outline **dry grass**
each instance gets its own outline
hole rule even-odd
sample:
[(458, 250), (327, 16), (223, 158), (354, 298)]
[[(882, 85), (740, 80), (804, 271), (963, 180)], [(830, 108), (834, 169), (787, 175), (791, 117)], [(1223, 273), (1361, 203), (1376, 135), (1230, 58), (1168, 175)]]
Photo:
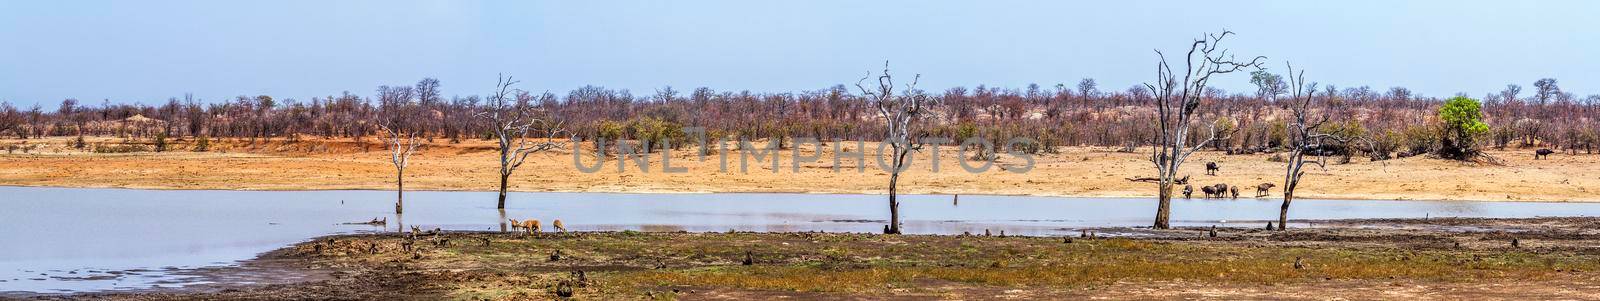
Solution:
[[(194, 141), (173, 140), (170, 152), (156, 153), (97, 154), (66, 148), (69, 138), (29, 140), (27, 144), (42, 146), (27, 154), (0, 154), (0, 185), (180, 189), (300, 190), (309, 189), (391, 189), (393, 170), (381, 145), (371, 140), (359, 144), (349, 139), (286, 141), (214, 140), (211, 153), (186, 152)], [(1529, 150), (1491, 151), (1506, 161), (1506, 165), (1474, 165), (1420, 157), (1374, 162), (1357, 159), (1354, 163), (1309, 170), (1297, 195), (1310, 198), (1372, 199), (1430, 199), (1512, 201), (1599, 201), (1589, 187), (1600, 187), (1600, 155), (1557, 155), (1548, 160), (1534, 161)], [(832, 146), (824, 147), (822, 160), (802, 164), (799, 172), (792, 171), (791, 151), (783, 151), (779, 172), (770, 171), (770, 164), (751, 165), (749, 174), (740, 173), (738, 156), (729, 156), (729, 172), (721, 172), (715, 155), (702, 162), (687, 149), (674, 153), (673, 165), (688, 168), (687, 174), (662, 174), (660, 155), (651, 155), (652, 172), (644, 173), (632, 167), (617, 173), (613, 159), (598, 173), (582, 173), (574, 168), (570, 151), (536, 154), (511, 180), (515, 191), (884, 193), (888, 174), (869, 168), (866, 173), (832, 172)], [(900, 183), (903, 192), (921, 194), (988, 194), (1111, 197), (1153, 197), (1154, 185), (1124, 180), (1154, 174), (1143, 153), (1118, 153), (1109, 148), (1067, 147), (1059, 154), (1036, 157), (1035, 170), (1021, 174), (992, 169), (984, 174), (962, 173), (951, 147), (941, 149), (941, 171), (935, 174), (924, 161), (916, 162)], [(451, 144), (439, 139), (414, 157), (408, 172), (408, 189), (486, 191), (496, 189), (494, 144), (482, 140)], [(1270, 154), (1228, 156), (1215, 152), (1199, 152), (1184, 169), (1198, 185), (1221, 183), (1250, 186), (1282, 180), (1282, 163), (1269, 162)], [(1221, 176), (1205, 176), (1203, 164), (1214, 160), (1222, 165)], [(121, 138), (90, 138), (91, 143), (116, 144)], [(1001, 165), (1018, 166), (1022, 160), (1001, 156)], [(810, 146), (801, 148), (802, 155), (816, 154)], [(0, 140), (0, 144), (21, 145), (19, 140)], [(846, 158), (842, 165), (855, 166), (855, 160)]]

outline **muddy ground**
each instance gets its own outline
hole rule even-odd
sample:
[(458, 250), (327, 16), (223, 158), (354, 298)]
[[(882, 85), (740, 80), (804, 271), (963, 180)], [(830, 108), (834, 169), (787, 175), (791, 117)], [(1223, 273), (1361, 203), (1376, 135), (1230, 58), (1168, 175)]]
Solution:
[(556, 299), (563, 287), (571, 288), (573, 299), (734, 300), (767, 299), (819, 300), (1026, 299), (1263, 299), (1345, 300), (1398, 299), (1597, 299), (1600, 291), (1600, 218), (1470, 219), (1464, 218), (1317, 221), (1286, 232), (1223, 227), (1212, 238), (1207, 227), (1164, 230), (1113, 228), (1088, 230), (1095, 237), (942, 236), (827, 233), (680, 233), (600, 232), (531, 235), (512, 233), (373, 234), (324, 237), (272, 252), (244, 265), (257, 270), (310, 275), (297, 282), (247, 285), (225, 284), (149, 291), (96, 294), (19, 296), (28, 299), (166, 300), (173, 299), (525, 300)]

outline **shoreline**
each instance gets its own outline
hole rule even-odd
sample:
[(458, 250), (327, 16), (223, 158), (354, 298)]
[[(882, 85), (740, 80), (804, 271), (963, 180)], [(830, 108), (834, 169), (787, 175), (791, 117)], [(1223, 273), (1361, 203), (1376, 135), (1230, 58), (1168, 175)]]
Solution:
[[(229, 191), (252, 192), (306, 192), (329, 191), (393, 191), (393, 189), (367, 188), (362, 186), (317, 188), (307, 187), (273, 188), (240, 188), (145, 186), (126, 186), (112, 185), (104, 186), (82, 185), (69, 186), (16, 184), (4, 183), (0, 187), (69, 189), (111, 189), (165, 191)], [(878, 195), (887, 196), (887, 193), (828, 191), (748, 191), (730, 190), (726, 191), (641, 189), (624, 191), (606, 190), (522, 190), (510, 189), (507, 193), (575, 193), (648, 195), (653, 194), (791, 194), (814, 195)], [(1449, 202), (1512, 203), (1600, 203), (1600, 199), (1554, 200), (1524, 199), (1463, 199), (1441, 198), (1437, 199), (1423, 198), (1379, 198), (1352, 196), (1332, 196), (1315, 195), (1295, 197), (1295, 201), (1306, 200), (1354, 201), (1416, 201)], [(925, 196), (958, 195), (1082, 199), (1155, 199), (1155, 195), (1110, 194), (1102, 195), (1037, 194), (975, 193), (949, 193), (937, 192), (927, 193), (900, 193), (900, 195)], [(445, 188), (406, 189), (406, 192), (467, 192), (494, 193), (498, 190), (457, 189)], [(1282, 201), (1281, 197), (1241, 197), (1236, 199), (1230, 198), (1213, 199), (1191, 198), (1195, 200), (1264, 201)], [(1174, 201), (1187, 200), (1175, 196)]]
[[(1591, 244), (1597, 238), (1583, 229), (1600, 223), (1596, 217), (1542, 217), (1538, 218), (1474, 218), (1318, 220), (1318, 227), (1283, 232), (1246, 228), (1217, 228), (1218, 236), (1205, 238), (1206, 228), (1194, 227), (1154, 230), (1135, 227), (1098, 228), (1104, 233), (1137, 232), (1151, 235), (1088, 238), (1048, 236), (885, 235), (879, 234), (788, 232), (662, 232), (596, 231), (527, 235), (489, 231), (449, 231), (412, 238), (396, 233), (335, 234), (315, 237), (261, 254), (230, 267), (200, 272), (200, 277), (227, 277), (250, 265), (260, 275), (282, 273), (303, 278), (256, 284), (225, 283), (142, 290), (64, 293), (5, 293), (1, 297), (32, 298), (90, 298), (115, 300), (220, 299), (296, 299), (309, 298), (378, 299), (401, 296), (462, 299), (537, 299), (553, 297), (554, 288), (574, 270), (588, 270), (589, 286), (576, 288), (579, 296), (610, 299), (665, 294), (682, 298), (749, 298), (783, 296), (804, 300), (877, 297), (908, 294), (930, 297), (958, 294), (980, 299), (1002, 298), (1020, 290), (1036, 298), (1131, 296), (1164, 299), (1174, 295), (1145, 289), (1153, 285), (1225, 299), (1251, 299), (1263, 287), (1292, 291), (1327, 291), (1335, 296), (1360, 297), (1362, 290), (1394, 288), (1404, 282), (1404, 295), (1427, 299), (1450, 299), (1485, 292), (1522, 292), (1549, 298), (1580, 296), (1597, 284)], [(924, 288), (910, 292), (894, 289), (910, 283)], [(664, 250), (652, 251), (618, 246), (658, 246)], [(754, 266), (738, 263), (754, 251)], [(798, 281), (817, 277), (841, 277), (834, 281)], [(960, 252), (980, 245), (994, 252)], [(561, 260), (547, 259), (553, 251), (561, 255)], [(1461, 264), (1491, 269), (1460, 269)], [(1304, 256), (1308, 268), (1297, 267)], [(1151, 263), (1165, 268), (1152, 271)]]

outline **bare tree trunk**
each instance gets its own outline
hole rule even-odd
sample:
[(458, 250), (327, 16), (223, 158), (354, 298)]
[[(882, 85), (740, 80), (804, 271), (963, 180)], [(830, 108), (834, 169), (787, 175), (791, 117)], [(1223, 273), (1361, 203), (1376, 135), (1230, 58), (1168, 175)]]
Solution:
[(498, 197), (498, 204), (497, 209), (504, 210), (506, 202), (508, 181), (509, 175), (502, 173), (500, 177), (500, 183)]
[(1277, 226), (1277, 230), (1281, 231), (1286, 230), (1287, 218), (1287, 214), (1294, 197), (1292, 189), (1285, 189), (1284, 195), (1283, 202), (1280, 209), (1279, 221)]
[(400, 167), (397, 171), (397, 201), (395, 206), (395, 210), (396, 214), (403, 214), (403, 179), (404, 169)]
[(897, 188), (897, 183), (899, 172), (897, 171), (891, 173), (891, 177), (889, 183), (889, 207), (891, 214), (891, 219), (888, 233), (884, 234), (897, 234), (901, 233), (900, 225), (900, 221), (898, 213)]
[(1163, 181), (1158, 185), (1159, 193), (1158, 191), (1159, 198), (1155, 221), (1153, 227), (1157, 229), (1166, 229), (1170, 228), (1170, 224), (1172, 189), (1173, 185), (1169, 182)]

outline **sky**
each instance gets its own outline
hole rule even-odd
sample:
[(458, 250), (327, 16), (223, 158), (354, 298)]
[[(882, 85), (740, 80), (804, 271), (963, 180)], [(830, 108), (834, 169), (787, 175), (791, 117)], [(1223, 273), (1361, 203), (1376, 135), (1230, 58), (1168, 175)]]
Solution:
[[(1600, 1), (480, 1), (76, 1), (0, 0), (0, 100), (24, 106), (40, 103), (49, 108), (69, 97), (94, 105), (101, 102), (158, 104), (189, 93), (208, 103), (259, 94), (305, 101), (346, 91), (370, 96), (378, 85), (410, 85), (425, 77), (439, 78), (446, 96), (487, 94), (501, 73), (517, 77), (523, 90), (562, 93), (588, 84), (648, 95), (667, 85), (684, 92), (698, 87), (765, 92), (810, 91), (853, 82), (889, 61), (896, 74), (922, 74), (921, 88), (932, 91), (981, 85), (1021, 88), (1029, 84), (1074, 86), (1082, 78), (1095, 78), (1103, 90), (1120, 90), (1155, 79), (1156, 48), (1175, 55), (1205, 33), (1226, 29), (1237, 33), (1222, 44), (1241, 56), (1268, 56), (1268, 72), (1283, 72), (1286, 61), (1304, 72), (1308, 80), (1341, 87), (1372, 86), (1376, 91), (1402, 85), (1424, 96), (1485, 95), (1517, 83), (1529, 91), (1537, 78), (1556, 77), (1563, 89), (1579, 95), (1600, 94)], [(1234, 92), (1254, 91), (1245, 73), (1215, 79), (1213, 85)]]

